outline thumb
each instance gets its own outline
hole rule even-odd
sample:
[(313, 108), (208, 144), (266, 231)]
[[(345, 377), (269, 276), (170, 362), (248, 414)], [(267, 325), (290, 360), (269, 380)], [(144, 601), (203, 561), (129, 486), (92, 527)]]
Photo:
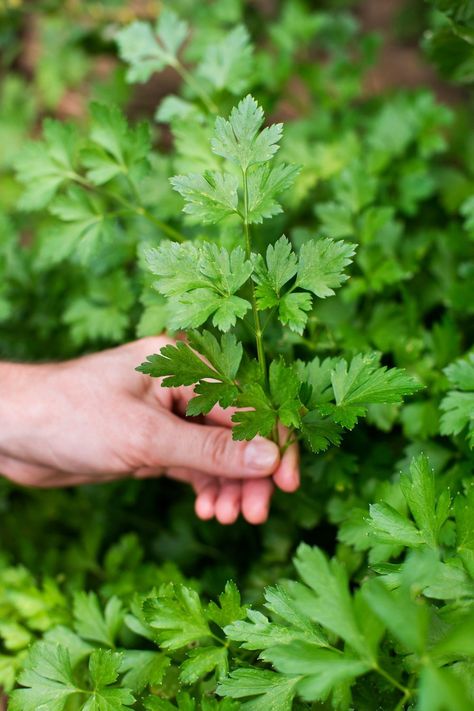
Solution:
[(171, 414), (165, 418), (160, 418), (157, 429), (153, 451), (149, 454), (156, 460), (152, 463), (167, 467), (176, 466), (190, 468), (212, 475), (231, 478), (260, 477), (274, 473), (280, 461), (280, 452), (276, 444), (260, 436), (250, 441), (233, 441), (230, 428), (205, 424), (203, 425), (187, 422)]

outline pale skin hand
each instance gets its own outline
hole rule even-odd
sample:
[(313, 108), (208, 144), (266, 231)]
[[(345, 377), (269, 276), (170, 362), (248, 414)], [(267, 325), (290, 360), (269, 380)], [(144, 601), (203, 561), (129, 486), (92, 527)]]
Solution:
[(277, 445), (262, 438), (249, 442), (234, 442), (231, 437), (231, 412), (216, 407), (201, 423), (184, 418), (186, 405), (192, 394), (192, 388), (163, 388), (160, 381), (138, 373), (133, 368), (172, 340), (163, 336), (143, 339), (112, 349), (59, 364), (33, 365), (0, 364), (0, 472), (13, 481), (26, 486), (53, 487), (102, 482), (129, 476), (143, 478), (163, 475), (191, 484), (196, 494), (195, 511), (204, 520), (215, 517), (223, 524), (232, 524), (241, 513), (248, 522), (256, 524), (266, 521), (274, 484), (287, 493), (299, 487), (298, 447), (292, 444), (281, 459)]

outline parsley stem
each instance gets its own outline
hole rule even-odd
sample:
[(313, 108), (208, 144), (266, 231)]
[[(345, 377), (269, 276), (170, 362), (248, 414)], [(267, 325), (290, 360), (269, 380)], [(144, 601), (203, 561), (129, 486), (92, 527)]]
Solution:
[[(263, 385), (267, 384), (267, 375), (266, 360), (263, 342), (263, 336), (257, 304), (255, 292), (255, 285), (251, 280), (251, 295), (252, 309), (255, 326), (255, 334), (258, 360), (261, 372)], [(244, 205), (244, 229), (246, 253), (247, 260), (251, 258), (251, 243), (249, 222), (248, 215), (248, 189), (247, 170), (242, 169), (243, 181)]]
[(404, 708), (411, 695), (409, 690), (407, 690), (407, 691), (402, 697), (395, 708), (394, 711), (403, 711)]
[(216, 114), (220, 111), (217, 106), (213, 101), (209, 95), (195, 78), (186, 68), (182, 63), (177, 60), (173, 65), (176, 71), (195, 93), (197, 94), (211, 114)]
[(272, 307), (268, 316), (262, 328), (262, 334), (264, 333), (274, 314), (276, 309), (276, 307)]
[(122, 205), (130, 212), (143, 217), (154, 224), (172, 240), (180, 243), (185, 241), (185, 237), (181, 233), (157, 218), (151, 213), (140, 203), (136, 205), (115, 194), (102, 189), (92, 184), (78, 174), (75, 173), (71, 175), (73, 180), (84, 187), (105, 197), (110, 198)]
[(281, 446), (280, 444), (280, 451), (281, 455), (285, 455), (284, 454), (291, 445), (297, 442), (299, 438), (296, 436), (294, 436), (294, 432), (295, 431), (291, 430), (287, 439)]
[(141, 206), (134, 210), (135, 213), (144, 217), (149, 221), (156, 225), (163, 232), (173, 241), (181, 243), (185, 241), (185, 237), (183, 235), (173, 228), (157, 218), (151, 213), (147, 210)]
[(374, 670), (391, 684), (404, 694), (407, 700), (411, 695), (411, 690), (404, 686), (399, 682), (384, 669), (376, 664), (375, 663)]

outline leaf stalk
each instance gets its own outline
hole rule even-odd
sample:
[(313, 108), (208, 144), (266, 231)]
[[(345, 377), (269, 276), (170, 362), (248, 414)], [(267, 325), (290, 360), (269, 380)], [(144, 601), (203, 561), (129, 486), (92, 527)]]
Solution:
[[(255, 286), (252, 280), (251, 285), (251, 299), (255, 328), (255, 335), (257, 351), (257, 356), (259, 364), (263, 383), (267, 385), (267, 375), (266, 358), (263, 343), (263, 333), (260, 320), (255, 292)], [(244, 229), (246, 256), (249, 260), (251, 256), (251, 242), (249, 221), (248, 200), (248, 188), (247, 169), (242, 169), (243, 181), (244, 205)]]

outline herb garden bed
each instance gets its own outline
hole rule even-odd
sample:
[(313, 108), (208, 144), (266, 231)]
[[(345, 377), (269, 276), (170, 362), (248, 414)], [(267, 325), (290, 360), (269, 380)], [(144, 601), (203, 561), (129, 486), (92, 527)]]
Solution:
[[(117, 2), (15, 4), (1, 13), (0, 188), (0, 359), (39, 361), (65, 359), (167, 330), (181, 339), (135, 365), (144, 375), (162, 378), (163, 387), (195, 386), (187, 415), (204, 416), (216, 405), (233, 408), (233, 437), (242, 441), (261, 435), (277, 442), (282, 451), (299, 443), (302, 485), (295, 494), (275, 493), (268, 522), (258, 528), (241, 521), (229, 528), (194, 518), (191, 494), (163, 478), (56, 490), (25, 490), (0, 481), (0, 686), (9, 694), (8, 711), (293, 711), (324, 709), (367, 711), (468, 711), (474, 707), (474, 351), (474, 144), (472, 104), (474, 8), (464, 0), (409, 3), (398, 25), (433, 63), (452, 102), (448, 107), (424, 87), (367, 95), (364, 79), (377, 60), (377, 38), (359, 27), (352, 3), (282, 1), (267, 18), (253, 4), (232, 0), (196, 4), (178, 0), (167, 7)], [(35, 38), (25, 61), (26, 26)]]

